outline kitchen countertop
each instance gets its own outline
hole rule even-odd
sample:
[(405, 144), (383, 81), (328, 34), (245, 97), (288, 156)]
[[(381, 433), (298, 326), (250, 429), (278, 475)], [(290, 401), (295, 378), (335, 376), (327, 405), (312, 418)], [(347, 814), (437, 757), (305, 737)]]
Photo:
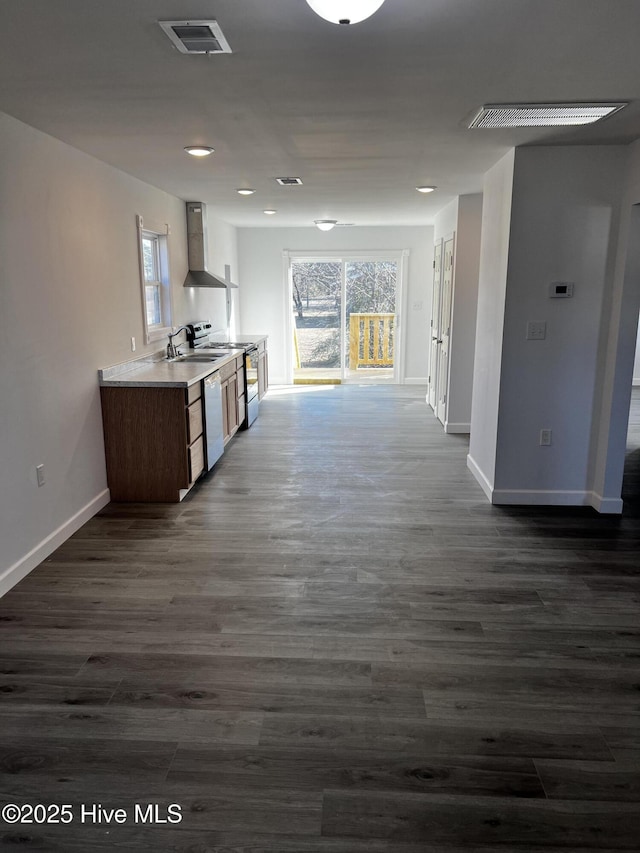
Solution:
[(101, 387), (188, 387), (200, 381), (225, 365), (245, 351), (241, 349), (227, 350), (225, 355), (209, 362), (191, 360), (187, 354), (184, 359), (174, 360), (146, 358), (97, 371)]
[[(191, 360), (189, 356), (194, 355), (202, 356), (223, 350), (198, 349), (194, 351), (181, 344), (185, 350), (183, 359), (167, 360), (161, 352), (103, 369), (98, 371), (99, 385), (103, 387), (171, 387), (186, 388), (201, 381), (243, 353), (243, 349), (224, 350), (224, 355), (209, 362)], [(239, 335), (234, 337), (234, 343), (257, 343), (267, 340), (267, 335)]]

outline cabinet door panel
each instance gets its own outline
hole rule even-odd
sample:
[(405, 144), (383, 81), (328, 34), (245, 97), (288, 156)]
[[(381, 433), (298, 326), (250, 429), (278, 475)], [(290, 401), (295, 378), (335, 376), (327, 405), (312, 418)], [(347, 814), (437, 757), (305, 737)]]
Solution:
[(223, 436), (225, 443), (226, 443), (230, 436), (228, 409), (229, 383), (226, 381), (221, 383), (222, 399), (223, 429)]
[(188, 442), (191, 443), (199, 436), (203, 433), (202, 401), (199, 399), (188, 408)]
[(238, 428), (238, 411), (237, 388), (237, 377), (235, 373), (228, 381), (228, 392), (227, 397), (229, 434), (233, 435)]
[(191, 485), (204, 470), (204, 445), (202, 435), (189, 447), (190, 485)]

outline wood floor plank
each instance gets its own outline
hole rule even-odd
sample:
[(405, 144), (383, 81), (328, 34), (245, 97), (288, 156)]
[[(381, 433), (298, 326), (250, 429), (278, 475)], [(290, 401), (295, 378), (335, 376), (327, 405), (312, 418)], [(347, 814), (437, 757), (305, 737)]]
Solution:
[(194, 780), (214, 786), (232, 784), (254, 789), (260, 786), (290, 788), (301, 787), (312, 790), (334, 788), (379, 791), (404, 791), (442, 793), (462, 793), (499, 796), (544, 797), (544, 792), (532, 759), (496, 757), (458, 756), (452, 759), (417, 752), (399, 753), (372, 750), (367, 752), (348, 750), (320, 752), (316, 749), (282, 748), (261, 746), (251, 750), (223, 747), (202, 749), (180, 745), (172, 764), (168, 780), (185, 783)]
[(252, 680), (244, 681), (238, 676), (235, 684), (224, 684), (217, 680), (202, 680), (192, 675), (189, 683), (150, 682), (146, 678), (141, 685), (133, 678), (124, 678), (110, 698), (110, 704), (142, 708), (195, 708), (211, 710), (237, 710), (306, 715), (341, 713), (347, 706), (356, 714), (376, 719), (393, 718), (425, 719), (425, 711), (422, 693), (419, 689), (376, 689), (368, 687), (339, 687), (324, 683), (319, 685), (302, 683), (286, 684), (260, 683)]
[(380, 793), (374, 792), (327, 791), (324, 798), (322, 831), (324, 835), (370, 836), (402, 841), (417, 841), (427, 839), (433, 844), (484, 845), (493, 850), (519, 850), (522, 842), (533, 842), (543, 847), (556, 845), (570, 849), (581, 846), (591, 850), (607, 846), (622, 850), (636, 850), (640, 831), (640, 813), (634, 804), (600, 802), (596, 807), (593, 803), (506, 799), (458, 796)]
[(640, 802), (640, 769), (634, 759), (623, 761), (617, 760), (613, 763), (578, 761), (563, 761), (536, 759), (535, 764), (548, 798), (564, 800), (582, 800), (628, 802)]
[(97, 680), (116, 677), (125, 678), (134, 674), (141, 682), (146, 679), (154, 682), (159, 672), (182, 682), (192, 680), (196, 677), (214, 679), (219, 683), (248, 684), (301, 684), (371, 686), (371, 665), (365, 663), (321, 660), (302, 658), (231, 657), (222, 655), (201, 655), (110, 653), (98, 652), (89, 657), (81, 671), (81, 676), (86, 679), (93, 677)]
[(39, 737), (64, 738), (79, 740), (98, 738), (118, 740), (157, 740), (159, 731), (172, 742), (183, 740), (203, 743), (220, 742), (254, 744), (258, 743), (263, 717), (262, 713), (250, 712), (155, 708), (147, 710), (128, 707), (81, 707), (77, 709), (25, 705), (21, 707), (0, 705), (0, 727), (4, 737), (13, 739), (24, 735), (25, 730), (37, 732)]
[(462, 725), (443, 720), (409, 721), (401, 719), (374, 719), (352, 716), (317, 716), (310, 718), (303, 715), (266, 714), (260, 736), (260, 746), (272, 746), (297, 745), (303, 748), (316, 747), (323, 750), (330, 745), (339, 749), (384, 750), (404, 752), (414, 749), (436, 755), (465, 755), (566, 758), (577, 758), (588, 760), (612, 761), (613, 757), (605, 740), (596, 728), (530, 726), (522, 729), (497, 726), (486, 723)]

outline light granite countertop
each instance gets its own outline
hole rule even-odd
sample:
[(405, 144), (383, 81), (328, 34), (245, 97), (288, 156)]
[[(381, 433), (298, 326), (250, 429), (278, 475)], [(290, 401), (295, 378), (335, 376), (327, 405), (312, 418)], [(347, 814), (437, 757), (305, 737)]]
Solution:
[[(183, 357), (173, 360), (166, 359), (162, 351), (110, 367), (98, 370), (99, 385), (105, 387), (188, 387), (200, 381), (219, 369), (244, 352), (244, 349), (189, 349), (182, 343)], [(260, 343), (267, 340), (267, 335), (239, 335), (234, 337), (233, 342), (241, 344)], [(206, 362), (199, 359), (211, 354), (211, 360)], [(198, 360), (190, 358), (197, 355)]]
[[(98, 371), (99, 385), (105, 387), (188, 387), (200, 381), (225, 365), (244, 352), (242, 349), (224, 350), (224, 355), (214, 358), (212, 350), (212, 360), (207, 362), (189, 358), (192, 351), (181, 359), (169, 360), (155, 356), (144, 358), (107, 368)], [(197, 354), (202, 357), (202, 350)]]

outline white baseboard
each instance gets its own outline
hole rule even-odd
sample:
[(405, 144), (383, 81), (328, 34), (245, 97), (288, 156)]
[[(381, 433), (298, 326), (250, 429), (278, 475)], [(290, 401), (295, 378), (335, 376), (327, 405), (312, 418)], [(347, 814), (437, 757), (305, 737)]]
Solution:
[(535, 490), (502, 490), (494, 489), (491, 502), (496, 505), (520, 505), (543, 506), (592, 506), (592, 493), (585, 491)]
[(604, 498), (591, 491), (527, 490), (520, 491), (514, 490), (493, 490), (492, 503), (496, 505), (564, 506), (590, 506), (602, 514), (621, 514), (623, 507), (622, 499)]
[(446, 422), (444, 426), (445, 433), (450, 434), (470, 434), (470, 423), (458, 423)]
[(0, 598), (28, 574), (101, 509), (109, 503), (110, 499), (109, 489), (105, 489), (53, 532), (22, 558), (0, 574)]
[(591, 504), (600, 514), (621, 514), (623, 510), (623, 502), (621, 498), (604, 498), (595, 492), (591, 492), (592, 498)]
[(411, 385), (422, 385), (427, 386), (428, 382), (427, 377), (406, 377), (404, 380), (404, 384)]
[(492, 501), (493, 487), (486, 476), (482, 471), (471, 455), (467, 455), (467, 466), (470, 470), (478, 482), (490, 501)]
[(640, 386), (640, 377), (636, 378), (634, 377), (632, 382), (632, 386), (635, 387), (636, 387)]

